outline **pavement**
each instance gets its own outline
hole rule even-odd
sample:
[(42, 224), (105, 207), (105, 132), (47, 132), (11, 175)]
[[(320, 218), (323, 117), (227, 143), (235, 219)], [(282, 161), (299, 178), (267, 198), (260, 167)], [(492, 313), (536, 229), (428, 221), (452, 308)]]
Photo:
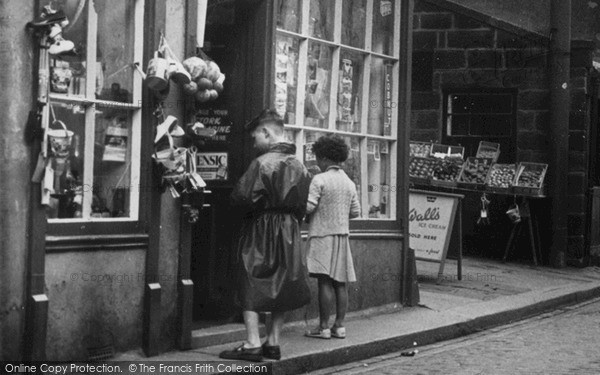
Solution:
[[(438, 264), (417, 261), (417, 266), (420, 294), (420, 305), (413, 307), (390, 305), (367, 311), (349, 313), (346, 323), (348, 337), (344, 340), (335, 339), (327, 340), (304, 338), (303, 333), (307, 327), (305, 322), (288, 324), (281, 335), (283, 360), (269, 363), (275, 374), (303, 374), (328, 367), (337, 366), (410, 348), (419, 347), (453, 339), (503, 325), (509, 324), (562, 307), (583, 302), (600, 296), (600, 267), (554, 269), (545, 267), (533, 267), (526, 264), (507, 263), (491, 260), (464, 258), (462, 270), (463, 279), (458, 281), (456, 261), (447, 260), (441, 283), (436, 283)], [(115, 360), (128, 361), (219, 361), (218, 352), (232, 348), (236, 342), (165, 353), (148, 359), (138, 350), (120, 354)], [(317, 321), (311, 321), (308, 326), (315, 326)]]

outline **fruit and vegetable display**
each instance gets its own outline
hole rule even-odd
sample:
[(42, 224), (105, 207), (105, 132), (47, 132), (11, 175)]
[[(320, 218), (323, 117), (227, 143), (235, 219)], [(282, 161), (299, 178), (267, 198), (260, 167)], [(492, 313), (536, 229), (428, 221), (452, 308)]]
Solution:
[(438, 160), (434, 167), (432, 176), (433, 180), (453, 182), (457, 180), (461, 171), (464, 161), (459, 158), (443, 158), (445, 159)]
[(431, 150), (431, 144), (429, 143), (414, 142), (410, 142), (410, 157), (421, 157), (425, 158), (430, 156)]
[(482, 158), (475, 158), (471, 157), (467, 159), (465, 164), (460, 178), (460, 182), (464, 182), (476, 184), (483, 184), (485, 183), (490, 169), (492, 164), (492, 159)]
[(547, 168), (547, 164), (527, 163), (521, 163), (519, 166), (519, 171), (516, 185), (520, 187), (531, 188), (541, 188), (545, 175)]
[(513, 164), (494, 164), (491, 169), (489, 175), (487, 185), (491, 187), (502, 188), (509, 188), (513, 185), (516, 173), (516, 166)]
[(500, 154), (500, 145), (496, 143), (481, 141), (475, 157), (463, 158), (464, 152), (464, 147), (422, 142), (410, 141), (410, 150), (409, 175), (414, 183), (442, 187), (481, 190), (487, 189), (500, 194), (543, 195), (543, 184), (548, 164), (523, 162), (516, 164), (496, 164)]
[(225, 76), (221, 71), (218, 65), (213, 61), (206, 60), (199, 57), (194, 56), (183, 61), (183, 66), (191, 77), (191, 82), (183, 85), (183, 90), (186, 95), (194, 96), (198, 102), (205, 102), (217, 99), (223, 91)]
[(411, 159), (409, 166), (409, 175), (410, 177), (427, 179), (432, 177), (433, 172), (437, 160), (433, 159), (415, 157)]

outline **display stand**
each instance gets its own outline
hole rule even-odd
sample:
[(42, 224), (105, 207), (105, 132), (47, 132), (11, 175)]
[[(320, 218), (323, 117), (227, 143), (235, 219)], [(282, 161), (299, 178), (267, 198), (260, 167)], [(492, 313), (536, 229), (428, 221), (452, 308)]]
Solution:
[(435, 192), (423, 190), (410, 190), (409, 203), (409, 230), (410, 236), (409, 245), (415, 252), (415, 259), (440, 264), (437, 280), (437, 284), (442, 281), (445, 262), (455, 221), (458, 213), (458, 237), (459, 243), (457, 265), (457, 272), (458, 280), (462, 280), (462, 200), (465, 195)]
[[(523, 198), (520, 211), (521, 218), (527, 220), (527, 224), (529, 235), (533, 263), (537, 268), (538, 262), (538, 253), (541, 260), (541, 246), (537, 216), (532, 212), (528, 196)], [(525, 224), (521, 221), (514, 224), (507, 244), (503, 258), (503, 262), (505, 262), (511, 249), (515, 246), (516, 239), (518, 238)]]

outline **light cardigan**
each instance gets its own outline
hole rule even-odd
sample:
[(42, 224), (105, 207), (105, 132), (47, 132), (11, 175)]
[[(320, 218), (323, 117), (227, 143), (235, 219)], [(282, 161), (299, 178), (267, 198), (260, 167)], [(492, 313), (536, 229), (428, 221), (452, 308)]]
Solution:
[(310, 185), (307, 206), (307, 214), (310, 214), (309, 221), (309, 230), (308, 237), (320, 237), (339, 234), (349, 234), (349, 218), (354, 218), (360, 216), (361, 211), (355, 184), (353, 182), (339, 166), (331, 166), (323, 173), (318, 174), (313, 177)]

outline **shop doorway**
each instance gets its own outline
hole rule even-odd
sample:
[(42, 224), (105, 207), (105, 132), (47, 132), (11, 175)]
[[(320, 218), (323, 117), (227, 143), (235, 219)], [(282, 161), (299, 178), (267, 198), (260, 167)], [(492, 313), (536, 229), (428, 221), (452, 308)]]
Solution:
[(244, 45), (244, 33), (246, 21), (235, 2), (209, 2), (208, 7), (203, 52), (218, 65), (226, 77), (222, 94), (215, 100), (195, 105), (188, 113), (189, 121), (194, 122), (199, 121), (207, 128), (213, 128), (218, 132), (214, 138), (198, 145), (199, 159), (204, 157), (206, 164), (200, 171), (207, 184), (204, 205), (197, 223), (192, 226), (191, 241), (191, 278), (194, 284), (193, 313), (193, 328), (197, 329), (241, 321), (241, 315), (234, 302), (236, 279), (236, 240), (239, 229), (240, 217), (230, 205), (229, 196), (245, 165), (243, 126), (246, 90), (244, 83), (246, 52)]
[(193, 321), (196, 329), (239, 321), (239, 315), (234, 303), (236, 254), (235, 253), (235, 235), (238, 231), (239, 225), (238, 217), (228, 203), (231, 187), (211, 187), (211, 193), (206, 196), (204, 206), (199, 220), (192, 228), (191, 274), (194, 285)]

